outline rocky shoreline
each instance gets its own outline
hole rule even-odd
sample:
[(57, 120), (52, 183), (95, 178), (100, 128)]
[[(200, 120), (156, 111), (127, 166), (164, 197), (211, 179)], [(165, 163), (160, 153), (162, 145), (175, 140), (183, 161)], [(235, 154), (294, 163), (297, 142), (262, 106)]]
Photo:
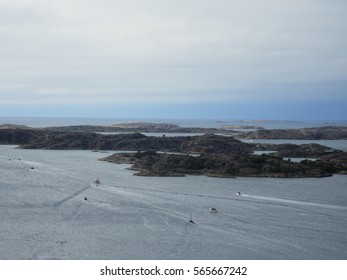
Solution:
[(227, 128), (212, 128), (190, 127), (182, 127), (178, 125), (169, 124), (165, 123), (121, 123), (107, 126), (87, 125), (77, 125), (69, 126), (49, 127), (43, 129), (51, 131), (89, 132), (112, 133), (163, 133), (161, 134), (170, 133), (183, 133), (202, 134), (211, 133), (231, 135), (235, 135), (240, 132)]
[(120, 164), (131, 164), (130, 170), (138, 171), (134, 175), (145, 176), (174, 176), (197, 175), (204, 175), (212, 177), (221, 177), (225, 178), (240, 177), (265, 177), (288, 178), (321, 177), (326, 177), (337, 173), (346, 174), (347, 168), (347, 153), (339, 153), (337, 157), (330, 155), (318, 158), (318, 161), (303, 161), (299, 163), (292, 162), (273, 155), (267, 155), (233, 154), (224, 154), (214, 153), (197, 156), (160, 153), (151, 151), (147, 152), (127, 153), (117, 153), (99, 160)]
[[(107, 126), (95, 125), (84, 125), (58, 126), (39, 128), (32, 128), (22, 125), (4, 124), (0, 125), (0, 134), (6, 130), (25, 131), (35, 131), (35, 133), (61, 132), (66, 133), (68, 132), (91, 133), (162, 133), (164, 137), (166, 133), (180, 133), (203, 134), (219, 134), (237, 137), (239, 139), (270, 139), (293, 140), (347, 140), (347, 126), (327, 126), (296, 129), (265, 129), (259, 126), (251, 126), (229, 125), (218, 128), (184, 127), (177, 125), (165, 123), (122, 123)], [(249, 132), (237, 131), (237, 129), (242, 130), (252, 129)]]
[(325, 126), (323, 127), (306, 128), (298, 129), (273, 129), (271, 130), (261, 129), (254, 131), (240, 134), (238, 137), (242, 139), (273, 139), (296, 140), (347, 140), (347, 127), (343, 126)]
[[(198, 136), (160, 137), (148, 136), (138, 133), (116, 134), (108, 135), (85, 131), (64, 130), (64, 127), (46, 129), (37, 129), (20, 126), (16, 127), (6, 125), (0, 127), (0, 144), (7, 144), (18, 145), (21, 149), (90, 150), (94, 151), (103, 150), (133, 151), (133, 153), (119, 153), (103, 159), (110, 162), (132, 164), (131, 169), (137, 171), (136, 175), (149, 176), (183, 176), (188, 174), (224, 177), (247, 176), (291, 178), (306, 177), (322, 177), (347, 173), (347, 153), (339, 151), (317, 144), (305, 144), (301, 145), (287, 144), (272, 144), (246, 143), (229, 136), (224, 136), (213, 134), (206, 134)], [(326, 127), (315, 131), (314, 137), (318, 137), (317, 132), (322, 131), (321, 139), (333, 136), (328, 134), (335, 130), (335, 136), (343, 137), (346, 127)], [(289, 158), (299, 158), (315, 158), (311, 161), (292, 162)], [(152, 126), (152, 129), (175, 129), (177, 126)], [(272, 153), (259, 155), (253, 154), (258, 151), (267, 151)], [(292, 130), (292, 135), (297, 134), (298, 130)], [(135, 129), (137, 125), (132, 125), (130, 129)], [(306, 132), (305, 137), (312, 134)], [(255, 132), (267, 131), (263, 129)], [(312, 131), (312, 128), (304, 131)]]

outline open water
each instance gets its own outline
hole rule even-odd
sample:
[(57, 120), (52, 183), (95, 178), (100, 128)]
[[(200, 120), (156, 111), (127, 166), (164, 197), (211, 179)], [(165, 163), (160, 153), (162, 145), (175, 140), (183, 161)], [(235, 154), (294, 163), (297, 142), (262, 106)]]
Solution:
[[(81, 151), (22, 150), (12, 146), (2, 145), (0, 151), (0, 259), (347, 259), (347, 176), (335, 176), (327, 178), (302, 179), (246, 178), (227, 179), (192, 176), (175, 178), (134, 176), (132, 171), (126, 169), (127, 165), (118, 165), (96, 160), (111, 153)], [(98, 177), (101, 181), (100, 187), (94, 187), (92, 183)], [(208, 208), (216, 208), (218, 213), (210, 213)], [(241, 197), (235, 194), (241, 191)], [(195, 223), (188, 223), (191, 218)]]
[[(84, 151), (22, 150), (10, 145), (2, 145), (0, 151), (0, 259), (347, 259), (347, 176), (338, 175), (327, 178), (284, 179), (266, 178), (238, 178), (232, 179), (210, 178), (203, 176), (191, 176), (175, 178), (159, 177), (137, 177), (123, 165), (118, 165), (96, 160), (113, 152), (107, 151), (103, 153)], [(219, 127), (223, 125), (258, 125), (267, 128), (295, 128), (346, 123), (340, 122), (258, 122), (226, 121), (102, 119), (0, 118), (0, 123), (22, 124), (34, 127), (87, 124), (104, 125), (133, 121), (159, 121), (172, 123), (187, 127)], [(347, 150), (347, 142), (326, 140), (318, 143), (342, 150)], [(98, 177), (102, 184), (97, 188), (91, 183)], [(281, 140), (259, 140), (260, 142), (283, 143)], [(218, 213), (210, 213), (209, 208), (216, 208)], [(308, 141), (284, 141), (299, 144)], [(241, 191), (241, 196), (235, 194)]]

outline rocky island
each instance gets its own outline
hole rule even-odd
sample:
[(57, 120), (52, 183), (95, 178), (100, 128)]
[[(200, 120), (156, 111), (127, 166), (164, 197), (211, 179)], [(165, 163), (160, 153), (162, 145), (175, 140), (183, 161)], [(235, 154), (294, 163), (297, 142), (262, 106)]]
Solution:
[(185, 154), (158, 153), (154, 151), (139, 152), (133, 153), (119, 153), (100, 159), (101, 160), (119, 164), (131, 164), (130, 170), (138, 171), (134, 175), (147, 176), (173, 176), (196, 175), (204, 175), (212, 177), (265, 177), (288, 178), (319, 177), (331, 176), (333, 174), (346, 174), (347, 168), (347, 153), (343, 152), (334, 155), (330, 154), (319, 158), (315, 161), (310, 161), (306, 160), (299, 163), (288, 160), (284, 160), (280, 157), (273, 155), (257, 155), (237, 153), (222, 154), (220, 153), (204, 153), (198, 156), (194, 156)]
[[(136, 175), (149, 176), (183, 176), (187, 174), (203, 175), (221, 177), (249, 176), (294, 178), (299, 177), (322, 177), (334, 174), (345, 174), (347, 169), (347, 153), (339, 151), (317, 144), (305, 144), (301, 145), (287, 144), (267, 144), (245, 143), (232, 137), (213, 134), (206, 134), (198, 136), (161, 137), (147, 136), (140, 133), (102, 134), (86, 131), (74, 131), (74, 129), (54, 128), (37, 129), (24, 127), (12, 127), (7, 125), (0, 129), (0, 144), (14, 144), (23, 149), (52, 149), (59, 150), (76, 149), (97, 151), (102, 150), (133, 151), (132, 153), (119, 153), (100, 160), (116, 163), (123, 163), (132, 164), (131, 169), (137, 171)], [(334, 135), (340, 137), (344, 135), (345, 128), (337, 127), (320, 129), (327, 138), (326, 132), (336, 131)], [(298, 157), (314, 158), (314, 161), (305, 160), (300, 162), (295, 162), (290, 159)], [(273, 153), (258, 155), (253, 153), (257, 151), (270, 151)], [(293, 130), (287, 133), (296, 134), (297, 130)], [(167, 129), (175, 129), (170, 125)], [(158, 129), (153, 125), (151, 129)]]
[(254, 131), (240, 134), (238, 137), (244, 139), (273, 139), (296, 140), (336, 140), (340, 139), (347, 140), (347, 127), (343, 126), (325, 126), (323, 127), (306, 128), (298, 129), (274, 129), (270, 130), (264, 129)]
[(231, 135), (239, 133), (231, 129), (223, 128), (212, 128), (190, 127), (182, 127), (178, 125), (165, 123), (136, 122), (134, 123), (123, 123), (110, 125), (106, 126), (96, 125), (77, 125), (67, 126), (47, 127), (43, 129), (53, 131), (59, 131), (84, 132), (123, 133), (187, 133), (199, 133), (197, 134), (214, 133), (226, 134)]
[(264, 129), (264, 128), (260, 126), (246, 125), (223, 125), (222, 127), (223, 129), (232, 130), (253, 130)]

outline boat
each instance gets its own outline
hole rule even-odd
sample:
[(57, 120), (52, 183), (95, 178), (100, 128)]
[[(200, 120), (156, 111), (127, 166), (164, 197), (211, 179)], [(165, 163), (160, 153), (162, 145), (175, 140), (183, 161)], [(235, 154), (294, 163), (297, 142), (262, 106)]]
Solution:
[(215, 208), (209, 208), (209, 212), (212, 213), (217, 213), (217, 209)]
[(195, 224), (195, 223), (192, 218), (192, 214), (190, 214), (190, 218), (189, 223), (191, 224)]
[(96, 186), (102, 185), (101, 184), (101, 183), (99, 179), (97, 177), (97, 179), (93, 181), (93, 185)]
[(235, 194), (240, 196), (241, 194), (242, 193), (238, 192)]

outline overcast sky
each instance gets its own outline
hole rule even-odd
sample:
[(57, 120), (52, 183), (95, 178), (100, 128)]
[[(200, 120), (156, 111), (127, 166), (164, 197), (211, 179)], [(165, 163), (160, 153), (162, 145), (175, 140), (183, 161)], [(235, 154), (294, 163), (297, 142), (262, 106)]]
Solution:
[(0, 0), (0, 116), (39, 116), (189, 118), (224, 118), (347, 119), (347, 1), (342, 0), (109, 0)]

